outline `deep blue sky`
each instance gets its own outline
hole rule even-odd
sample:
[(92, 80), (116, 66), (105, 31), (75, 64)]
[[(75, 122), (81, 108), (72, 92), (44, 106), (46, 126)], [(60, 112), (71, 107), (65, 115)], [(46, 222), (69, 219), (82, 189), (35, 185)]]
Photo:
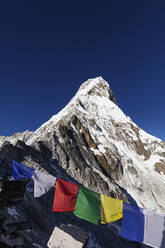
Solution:
[(34, 130), (65, 106), (70, 99), (76, 92), (81, 83), (92, 77), (101, 76), (110, 83), (112, 89), (122, 110), (131, 117), (134, 122), (148, 132), (165, 140), (165, 116), (164, 112), (165, 100), (165, 11), (165, 1), (145, 0), (131, 1), (133, 0), (99, 1), (94, 0), (88, 1), (23, 1), (1, 1), (0, 6), (0, 113), (1, 120), (0, 125), (0, 135), (10, 135), (18, 131), (23, 131), (27, 129)]

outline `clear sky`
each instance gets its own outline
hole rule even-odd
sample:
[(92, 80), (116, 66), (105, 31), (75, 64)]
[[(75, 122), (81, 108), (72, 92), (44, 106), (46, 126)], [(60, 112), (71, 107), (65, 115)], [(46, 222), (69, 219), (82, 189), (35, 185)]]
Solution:
[(138, 125), (146, 131), (165, 140), (165, 116), (164, 112), (165, 102), (165, 17), (165, 2), (152, 0), (117, 0), (99, 1), (95, 0), (81, 1), (41, 1), (29, 0), (13, 1), (8, 0), (0, 2), (0, 130), (0, 135), (10, 135), (19, 131), (34, 130), (64, 107), (83, 82), (92, 77), (101, 76), (109, 82), (121, 109)]

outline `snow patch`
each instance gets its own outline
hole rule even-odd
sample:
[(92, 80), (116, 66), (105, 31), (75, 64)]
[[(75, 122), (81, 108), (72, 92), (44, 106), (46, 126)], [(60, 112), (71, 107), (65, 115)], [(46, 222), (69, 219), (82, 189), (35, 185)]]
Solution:
[(19, 215), (15, 208), (14, 207), (11, 207), (7, 208), (7, 210), (9, 215), (14, 217), (15, 219), (19, 219)]
[(44, 248), (44, 247), (36, 243), (32, 243), (32, 245), (38, 248)]

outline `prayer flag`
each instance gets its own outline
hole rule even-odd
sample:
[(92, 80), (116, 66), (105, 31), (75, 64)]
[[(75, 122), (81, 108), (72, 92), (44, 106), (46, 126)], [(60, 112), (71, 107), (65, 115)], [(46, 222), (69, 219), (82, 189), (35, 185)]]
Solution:
[(54, 186), (56, 181), (56, 177), (53, 176), (49, 174), (44, 173), (38, 170), (35, 170), (32, 176), (32, 178), (34, 182), (34, 197), (39, 197), (48, 192), (51, 188), (52, 187)]
[(143, 243), (147, 245), (151, 246), (155, 248), (165, 248), (165, 216), (149, 211), (144, 210), (144, 238)]
[(12, 176), (12, 167), (9, 165), (8, 165), (6, 161), (2, 159), (0, 159), (0, 178), (3, 179), (9, 180), (7, 179)]
[(28, 180), (21, 180), (17, 181), (4, 181), (3, 186), (3, 190), (2, 188), (1, 194), (2, 198), (6, 199), (19, 198), (23, 198), (24, 196), (24, 194), (26, 190), (26, 186), (28, 182)]
[(17, 162), (13, 161), (12, 162), (12, 175), (15, 181), (16, 180), (17, 180), (29, 178), (29, 179), (31, 178), (33, 173), (35, 169), (31, 168)]
[(79, 192), (78, 196), (74, 213), (74, 215), (85, 220), (95, 224), (97, 225), (99, 223), (99, 219), (100, 201), (100, 194), (92, 191), (82, 186), (79, 187)]
[(78, 185), (74, 184), (58, 178), (56, 184), (55, 194), (53, 206), (53, 211), (63, 212), (68, 211), (72, 211), (75, 209), (76, 199), (78, 192)]
[(120, 236), (124, 238), (128, 239), (132, 241), (139, 242), (143, 242), (144, 228), (144, 219), (143, 210), (137, 206), (132, 205), (127, 203), (123, 203), (123, 216), (121, 229)]
[(26, 178), (25, 180), (13, 181), (4, 181), (3, 183), (3, 187), (1, 192), (0, 193), (0, 206), (2, 207), (6, 207), (10, 206), (15, 205), (24, 199), (24, 194), (26, 190), (26, 186), (28, 182), (28, 181)]
[(104, 224), (105, 224), (116, 221), (123, 217), (123, 200), (119, 200), (102, 194), (101, 197), (101, 223)]

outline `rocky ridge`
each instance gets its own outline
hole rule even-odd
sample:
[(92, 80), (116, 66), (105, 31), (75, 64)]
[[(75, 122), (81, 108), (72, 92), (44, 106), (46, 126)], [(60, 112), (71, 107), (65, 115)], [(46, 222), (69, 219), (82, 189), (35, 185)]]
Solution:
[[(136, 203), (141, 207), (153, 210), (165, 214), (165, 199), (163, 191), (165, 184), (165, 143), (159, 139), (148, 134), (141, 129), (128, 117), (127, 117), (117, 105), (114, 95), (109, 86), (109, 84), (100, 77), (94, 79), (90, 79), (81, 86), (77, 93), (63, 110), (53, 117), (34, 132), (27, 131), (23, 133), (19, 133), (10, 137), (4, 137), (0, 138), (0, 156), (6, 158), (15, 160), (24, 164), (63, 178), (83, 185), (95, 191), (115, 197), (131, 203)], [(50, 236), (54, 226), (62, 224), (75, 222), (91, 234), (91, 240), (96, 240), (88, 243), (95, 245), (89, 247), (108, 247), (139, 247), (139, 244), (132, 243), (124, 240), (118, 237), (104, 225), (100, 225), (96, 227), (78, 219), (73, 217), (70, 213), (64, 214), (52, 213), (53, 190), (41, 198), (33, 199), (33, 188), (32, 183), (28, 186), (28, 190), (24, 202), (18, 206), (11, 208), (18, 213), (9, 215), (9, 219), (20, 216), (25, 220), (33, 220), (34, 227), (30, 234), (33, 245), (37, 244), (44, 247)], [(39, 236), (44, 238), (42, 240), (37, 237)], [(39, 216), (43, 216), (42, 220)]]

